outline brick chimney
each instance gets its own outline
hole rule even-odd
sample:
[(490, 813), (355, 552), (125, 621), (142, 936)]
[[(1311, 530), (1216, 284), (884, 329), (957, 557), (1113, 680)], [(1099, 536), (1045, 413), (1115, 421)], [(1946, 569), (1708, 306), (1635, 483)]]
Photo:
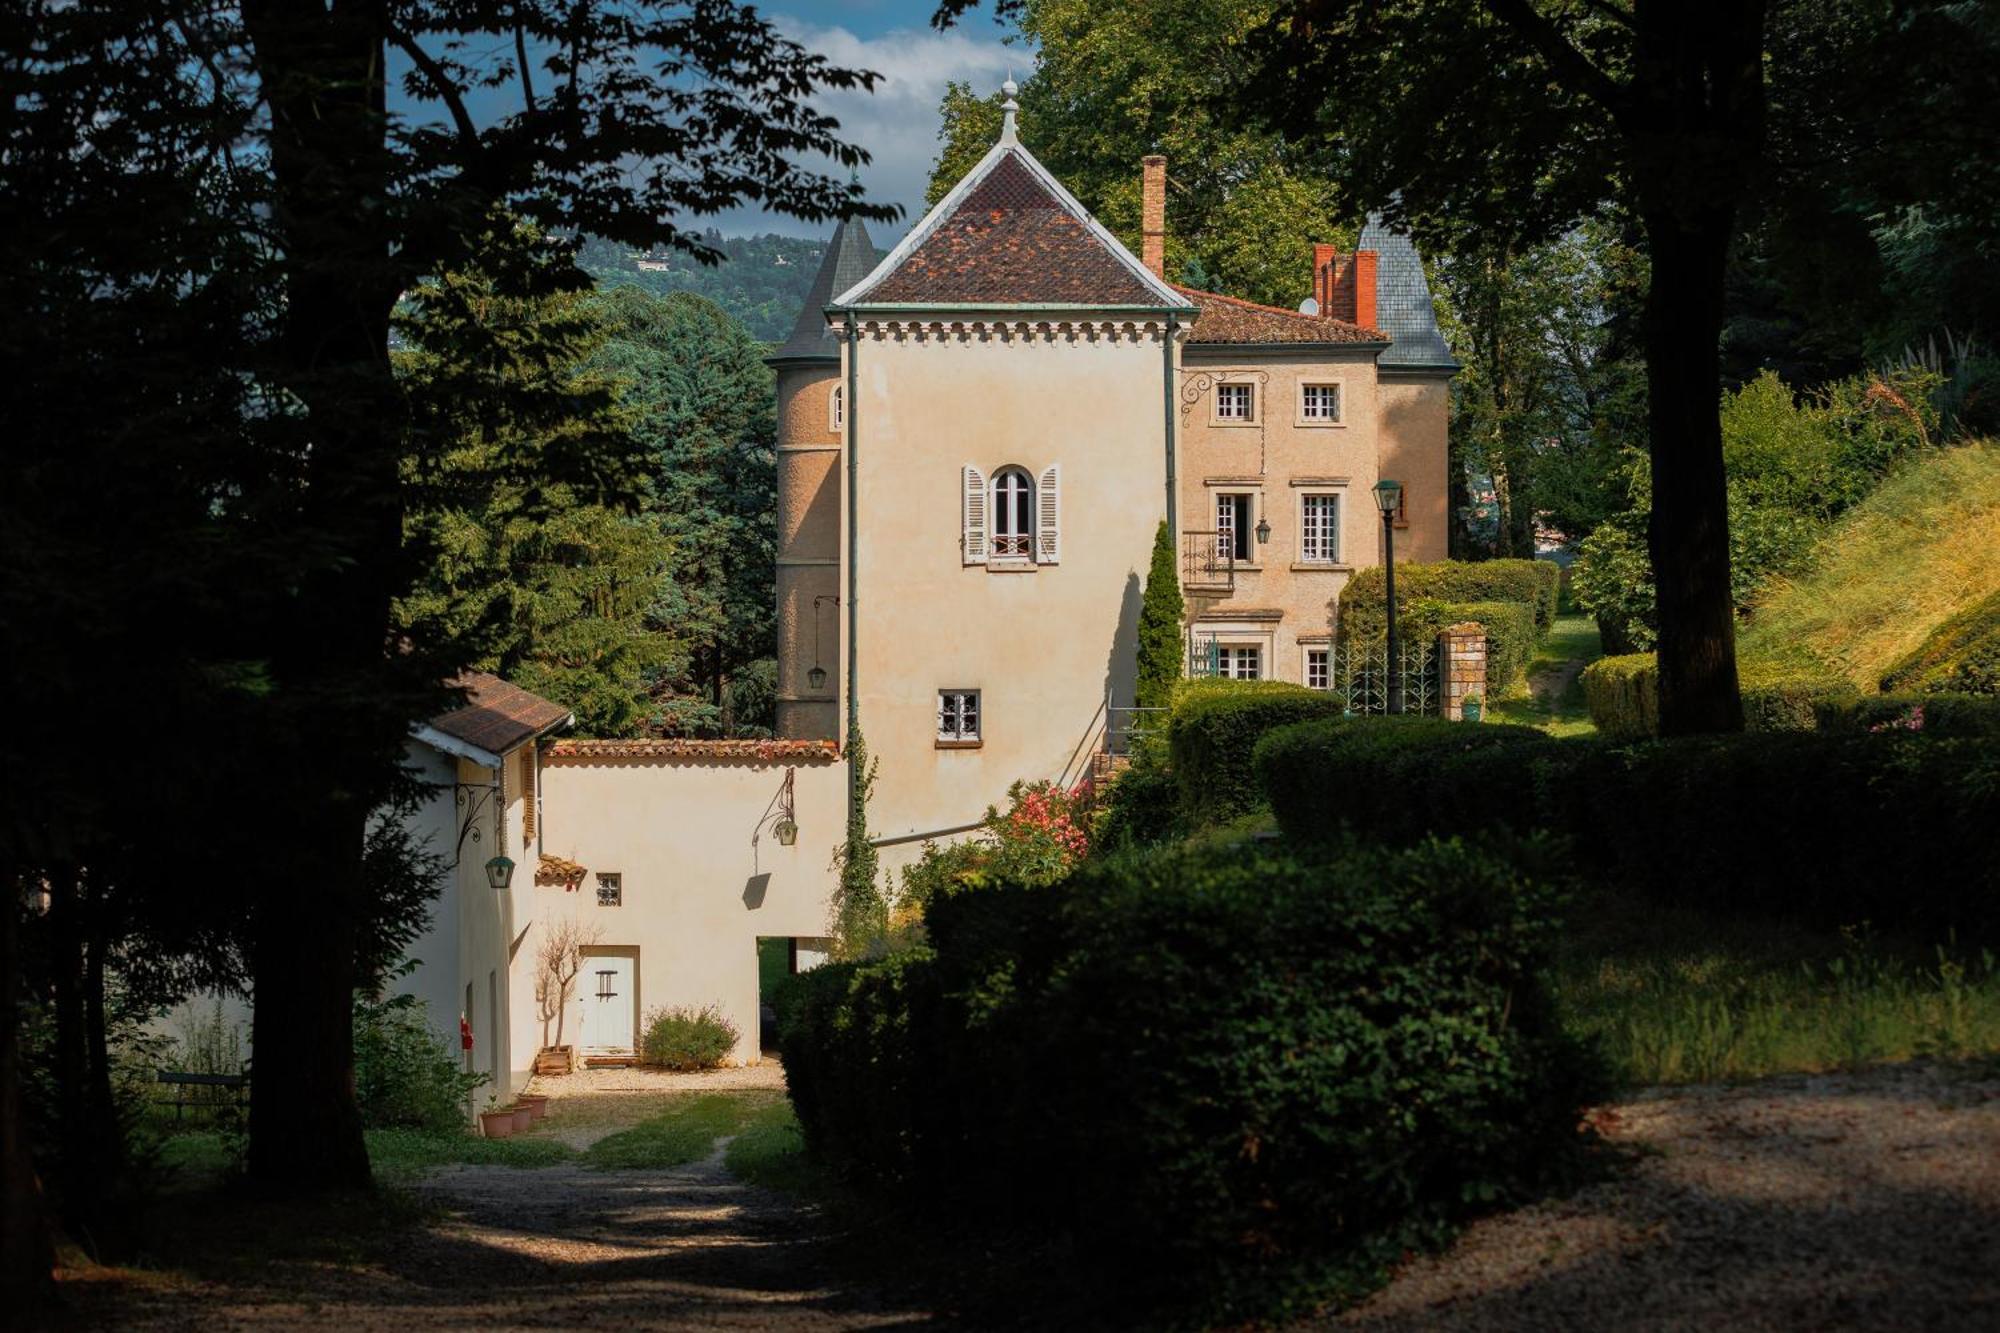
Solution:
[(1146, 267), (1158, 277), (1164, 278), (1166, 159), (1163, 155), (1147, 155), (1142, 160), (1142, 259)]
[(1378, 313), (1378, 252), (1366, 250), (1357, 251), (1343, 263), (1336, 247), (1328, 244), (1314, 244), (1312, 294), (1318, 302), (1321, 315), (1373, 328)]

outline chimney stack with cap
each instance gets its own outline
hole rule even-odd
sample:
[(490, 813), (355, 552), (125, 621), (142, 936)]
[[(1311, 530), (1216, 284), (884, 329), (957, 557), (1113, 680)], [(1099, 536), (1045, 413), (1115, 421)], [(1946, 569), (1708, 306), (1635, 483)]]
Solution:
[(1142, 259), (1146, 267), (1156, 276), (1164, 278), (1166, 158), (1160, 155), (1147, 155), (1142, 160)]
[(1316, 243), (1313, 248), (1313, 296), (1318, 302), (1321, 315), (1373, 328), (1377, 317), (1378, 252), (1370, 250), (1357, 251), (1343, 263), (1336, 246)]

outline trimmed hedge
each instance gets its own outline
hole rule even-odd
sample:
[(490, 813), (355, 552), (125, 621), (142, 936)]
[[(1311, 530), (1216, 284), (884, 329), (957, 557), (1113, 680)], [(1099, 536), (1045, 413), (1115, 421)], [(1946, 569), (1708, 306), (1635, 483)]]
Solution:
[[(1397, 564), (1396, 573), (1399, 603), (1428, 599), (1451, 602), (1521, 602), (1532, 608), (1537, 639), (1551, 628), (1559, 606), (1562, 571), (1553, 561), (1501, 559), (1475, 562), (1459, 561)], [(1342, 636), (1369, 640), (1383, 636), (1386, 595), (1382, 567), (1372, 566), (1354, 572), (1340, 594), (1339, 611)]]
[(1941, 623), (1920, 646), (1896, 663), (1881, 679), (1883, 691), (1934, 692), (1942, 691), (2000, 696), (2000, 592), (1995, 593)]
[(1522, 602), (1475, 602), (1471, 603), (1437, 603), (1436, 625), (1426, 627), (1432, 636), (1453, 624), (1476, 621), (1486, 630), (1486, 689), (1489, 697), (1497, 698), (1523, 677), (1533, 656), (1538, 638), (1534, 608)]
[(1876, 695), (1831, 703), (1817, 710), (1818, 727), (1823, 731), (1852, 732), (1907, 730), (1944, 738), (1979, 737), (2000, 738), (2000, 698), (1985, 695), (1941, 693)]
[(1601, 657), (1585, 666), (1579, 677), (1589, 714), (1600, 737), (1611, 741), (1638, 740), (1658, 734), (1656, 660), (1652, 652)]
[[(1861, 698), (1857, 689), (1844, 679), (1810, 669), (1756, 661), (1738, 661), (1739, 685), (1747, 731), (1815, 731), (1821, 715), (1854, 706)], [(1654, 653), (1601, 658), (1585, 667), (1580, 677), (1588, 711), (1602, 738), (1621, 741), (1642, 739), (1658, 735), (1657, 665)]]
[(1491, 729), (1414, 724), (1408, 719), (1352, 719), (1273, 731), (1260, 746), (1255, 765), (1283, 830), (1293, 839), (1315, 843), (1350, 832), (1399, 844), (1433, 832), (1545, 830), (1570, 837), (1580, 872), (1633, 885), (1672, 903), (1798, 919), (1829, 927), (1872, 921), (1878, 926), (1991, 938), (2000, 926), (2000, 859), (1993, 856), (1993, 829), (2000, 826), (2000, 750), (1988, 737), (1953, 739), (1908, 732), (1743, 734), (1624, 745), (1513, 734), (1494, 744), (1474, 743), (1455, 733)]
[(1179, 819), (1189, 829), (1226, 821), (1258, 808), (1263, 802), (1250, 765), (1257, 740), (1273, 728), (1308, 719), (1340, 715), (1343, 704), (1328, 693), (1285, 682), (1202, 679), (1182, 682), (1175, 690), (1168, 735), (1169, 766), (1176, 777)]
[(1403, 852), (1363, 848), (1327, 862), (1230, 846), (1092, 861), (1063, 886), (983, 889), (938, 900), (927, 913), (928, 950), (875, 963), (826, 965), (802, 977), (780, 999), (787, 1080), (810, 1151), (853, 1182), (948, 1228), (989, 1227), (1046, 1256), (1048, 1273), (1076, 1272), (1121, 1327), (1148, 1323), (1147, 1315), (1232, 1320), (1280, 1314), (1373, 1286), (1400, 1252), (1432, 1243), (1468, 1213), (1533, 1193), (1574, 1160), (1580, 1109), (1601, 1090), (1595, 1063), (1563, 1033), (1537, 975), (1555, 928), (1556, 895), (1495, 856), (1436, 842)]

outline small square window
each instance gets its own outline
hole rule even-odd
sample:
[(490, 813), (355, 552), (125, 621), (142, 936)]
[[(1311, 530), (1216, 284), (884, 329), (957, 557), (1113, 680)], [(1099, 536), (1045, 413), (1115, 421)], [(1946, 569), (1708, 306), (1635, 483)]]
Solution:
[(1216, 416), (1218, 420), (1243, 423), (1254, 421), (1255, 395), (1255, 385), (1248, 383), (1223, 383), (1216, 386)]
[(1308, 688), (1324, 690), (1330, 688), (1329, 648), (1307, 648), (1305, 654), (1305, 683)]
[(1341, 419), (1341, 390), (1339, 384), (1303, 384), (1301, 388), (1301, 418), (1304, 422), (1316, 424), (1338, 423)]
[(976, 744), (981, 741), (980, 692), (976, 690), (940, 690), (938, 697), (937, 722), (937, 738), (940, 743), (959, 744)]
[(601, 907), (622, 907), (622, 873), (599, 872), (596, 877), (597, 885), (597, 904)]

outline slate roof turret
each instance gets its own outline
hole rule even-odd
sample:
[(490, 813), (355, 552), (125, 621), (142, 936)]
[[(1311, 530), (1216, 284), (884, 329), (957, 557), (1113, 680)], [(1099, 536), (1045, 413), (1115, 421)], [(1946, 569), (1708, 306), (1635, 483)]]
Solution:
[(823, 257), (794, 328), (784, 343), (766, 359), (770, 365), (838, 361), (839, 346), (827, 329), (824, 311), (836, 295), (862, 280), (876, 266), (879, 256), (861, 219), (840, 222)]
[(1372, 250), (1378, 254), (1376, 324), (1392, 345), (1378, 356), (1378, 366), (1387, 369), (1454, 371), (1460, 367), (1439, 330), (1420, 255), (1408, 235), (1388, 229), (1378, 214), (1371, 214), (1359, 238), (1357, 250)]

